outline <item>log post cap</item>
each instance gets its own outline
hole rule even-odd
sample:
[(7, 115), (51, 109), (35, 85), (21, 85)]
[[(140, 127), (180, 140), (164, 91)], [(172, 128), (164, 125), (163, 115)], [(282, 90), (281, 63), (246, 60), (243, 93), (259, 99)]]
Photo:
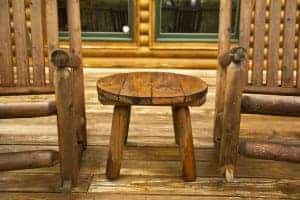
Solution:
[(236, 47), (234, 48), (233, 48), (229, 51), (223, 54), (219, 57), (219, 65), (220, 63), (221, 67), (226, 68), (232, 62), (238, 64), (242, 62), (246, 59), (247, 55), (247, 52), (245, 48), (241, 47)]
[(51, 54), (51, 62), (58, 68), (65, 68), (69, 66), (70, 62), (70, 58), (69, 54), (65, 51), (61, 49), (56, 49), (58, 50), (54, 50)]
[(236, 47), (232, 49), (231, 48), (230, 54), (232, 62), (236, 63), (240, 63), (244, 61), (245, 60), (247, 56), (247, 52), (245, 48), (241, 47)]

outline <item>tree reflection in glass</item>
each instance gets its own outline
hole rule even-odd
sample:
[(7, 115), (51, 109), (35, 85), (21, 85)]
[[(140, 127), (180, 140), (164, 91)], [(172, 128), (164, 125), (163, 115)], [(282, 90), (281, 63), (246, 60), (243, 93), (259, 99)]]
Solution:
[[(128, 7), (129, 3), (128, 0), (80, 0), (81, 14), (82, 32), (118, 32), (129, 33), (130, 29), (128, 17)], [(58, 0), (59, 14), (59, 23), (60, 31), (66, 31), (67, 27), (66, 0)]]
[[(161, 33), (217, 33), (218, 31), (219, 2), (219, 0), (161, 0)], [(233, 25), (237, 23), (235, 19), (236, 14), (237, 0), (234, 0), (233, 10), (234, 8)]]

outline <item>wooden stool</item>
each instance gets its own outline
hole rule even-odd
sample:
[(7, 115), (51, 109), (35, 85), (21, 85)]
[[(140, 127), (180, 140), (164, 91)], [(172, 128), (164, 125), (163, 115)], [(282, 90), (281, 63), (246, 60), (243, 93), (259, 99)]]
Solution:
[(181, 157), (183, 166), (182, 171), (182, 176), (185, 181), (194, 181), (196, 178), (196, 167), (194, 155), (191, 121), (190, 117), (189, 106), (200, 106), (206, 101), (207, 84), (200, 79), (194, 77), (169, 73), (145, 72), (136, 72), (138, 73), (117, 74), (100, 79), (97, 84), (99, 100), (103, 105), (115, 105), (114, 110), (110, 142), (106, 172), (107, 178), (112, 179), (118, 178), (120, 174), (121, 163), (123, 147), (127, 140), (130, 118), (131, 105), (164, 106), (171, 106), (172, 108), (174, 126), (176, 143), (180, 146)]

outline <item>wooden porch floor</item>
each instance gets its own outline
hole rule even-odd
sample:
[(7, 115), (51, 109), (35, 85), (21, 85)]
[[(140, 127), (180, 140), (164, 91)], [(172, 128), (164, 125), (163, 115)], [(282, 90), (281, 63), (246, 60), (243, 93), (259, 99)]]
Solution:
[[(203, 107), (191, 109), (194, 140), (196, 150), (197, 168), (198, 177), (196, 182), (184, 183), (180, 178), (180, 171), (179, 152), (175, 145), (172, 125), (171, 110), (167, 107), (134, 107), (132, 111), (132, 118), (129, 135), (129, 145), (125, 150), (120, 179), (112, 182), (105, 179), (105, 166), (112, 115), (112, 106), (103, 106), (98, 103), (95, 85), (98, 78), (112, 73), (130, 71), (125, 69), (121, 70), (106, 69), (85, 69), (87, 117), (88, 121), (88, 138), (89, 146), (84, 158), (82, 166), (79, 186), (73, 190), (73, 199), (104, 199), (115, 200), (119, 199), (140, 200), (164, 199), (175, 200), (187, 199), (191, 200), (202, 199), (249, 199), (253, 198), (270, 199), (300, 199), (300, 164), (249, 159), (241, 157), (238, 162), (236, 178), (235, 183), (225, 183), (216, 170), (212, 140), (212, 133), (215, 87), (215, 71), (185, 70), (166, 70), (174, 72), (189, 74), (201, 77), (210, 84), (207, 102)], [(6, 172), (0, 172), (0, 200), (34, 200), (38, 199), (57, 200), (65, 199), (60, 193), (59, 165), (51, 168)], [(0, 120), (0, 152), (4, 152), (39, 149), (57, 149), (56, 117), (34, 119)], [(296, 118), (276, 117), (252, 115), (244, 115), (242, 119), (241, 133), (243, 138), (258, 138), (300, 145), (300, 121)], [(0, 102), (40, 101), (46, 99), (52, 99), (52, 96), (32, 97), (1, 97)]]

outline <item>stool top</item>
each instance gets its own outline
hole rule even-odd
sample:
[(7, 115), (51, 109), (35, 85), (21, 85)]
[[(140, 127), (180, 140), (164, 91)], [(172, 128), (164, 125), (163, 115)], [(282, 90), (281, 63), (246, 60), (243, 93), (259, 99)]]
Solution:
[(98, 80), (97, 85), (99, 101), (106, 105), (117, 105), (115, 104), (124, 105), (190, 105), (197, 106), (201, 105), (205, 102), (208, 85), (200, 79), (192, 76), (171, 73), (155, 72), (135, 72), (133, 73), (127, 73), (117, 74), (105, 77)]

